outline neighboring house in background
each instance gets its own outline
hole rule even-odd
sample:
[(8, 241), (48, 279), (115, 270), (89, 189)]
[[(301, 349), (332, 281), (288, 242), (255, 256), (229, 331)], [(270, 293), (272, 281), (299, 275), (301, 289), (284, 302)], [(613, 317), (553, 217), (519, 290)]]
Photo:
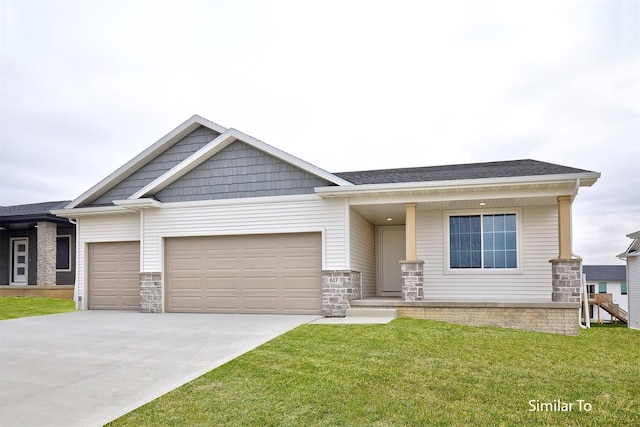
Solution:
[(626, 260), (626, 266), (628, 293), (628, 308), (629, 316), (628, 327), (640, 330), (640, 242), (640, 231), (637, 231), (626, 236), (633, 240), (631, 244), (626, 251), (617, 256), (621, 259)]
[[(588, 288), (588, 293), (601, 296), (604, 294), (613, 304), (617, 304), (624, 312), (628, 312), (627, 284), (626, 265), (585, 265), (582, 270), (586, 276), (586, 281)], [(611, 313), (604, 308), (594, 305), (590, 305), (590, 317), (592, 321), (600, 321), (609, 322), (613, 320)], [(625, 321), (627, 319), (616, 319)]]
[[(577, 334), (581, 260), (572, 258), (571, 205), (580, 188), (594, 185), (600, 173), (532, 160), (525, 160), (339, 173), (328, 172), (236, 130), (223, 127), (195, 115), (55, 214), (78, 221), (78, 249), (77, 302), (80, 309), (128, 309), (149, 312), (288, 313), (343, 316), (351, 306), (378, 305), (397, 307), (400, 315), (458, 322)], [(425, 145), (425, 153), (407, 152), (408, 158), (429, 154)], [(402, 150), (401, 140), (388, 149)]]
[(0, 296), (42, 296), (72, 299), (74, 294), (75, 272), (75, 226), (70, 221), (51, 214), (51, 209), (59, 209), (67, 205), (70, 201), (56, 201), (12, 206), (0, 207)]

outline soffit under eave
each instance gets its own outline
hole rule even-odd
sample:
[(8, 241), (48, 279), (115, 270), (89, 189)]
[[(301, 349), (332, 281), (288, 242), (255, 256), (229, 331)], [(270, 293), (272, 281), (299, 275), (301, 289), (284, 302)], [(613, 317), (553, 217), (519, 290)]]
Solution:
[(572, 195), (575, 188), (568, 185), (562, 186), (552, 186), (542, 187), (538, 186), (490, 187), (435, 189), (419, 189), (395, 191), (389, 191), (378, 193), (350, 194), (348, 198), (350, 205), (358, 205), (414, 202), (419, 203), (429, 203), (440, 202), (490, 200), (516, 200), (521, 204), (529, 204), (526, 200), (531, 199), (536, 203), (543, 199), (547, 200), (544, 204), (555, 204), (558, 196), (565, 195)]
[[(511, 198), (493, 199), (476, 199), (421, 202), (417, 202), (416, 210), (419, 212), (443, 212), (450, 211), (489, 212), (498, 210), (502, 210), (543, 207), (553, 207), (557, 206), (557, 199), (553, 196), (546, 197)], [(395, 225), (404, 224), (406, 212), (406, 203), (400, 202), (395, 202), (397, 203), (352, 205), (349, 207), (359, 214), (373, 225)]]

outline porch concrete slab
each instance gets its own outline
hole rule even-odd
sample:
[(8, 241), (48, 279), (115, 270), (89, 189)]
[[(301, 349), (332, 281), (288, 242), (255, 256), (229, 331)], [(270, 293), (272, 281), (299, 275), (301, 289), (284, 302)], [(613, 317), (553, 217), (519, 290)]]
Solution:
[(0, 321), (0, 426), (100, 426), (122, 415), (300, 325), (317, 320), (321, 316), (293, 315), (180, 314), (175, 313), (153, 314), (118, 311), (82, 311), (53, 315)]

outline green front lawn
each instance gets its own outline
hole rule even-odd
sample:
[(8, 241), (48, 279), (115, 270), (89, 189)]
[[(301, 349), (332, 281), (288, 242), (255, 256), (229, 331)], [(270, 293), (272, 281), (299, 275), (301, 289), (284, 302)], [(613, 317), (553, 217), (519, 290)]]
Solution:
[(75, 310), (75, 302), (68, 300), (44, 298), (24, 297), (0, 297), (0, 320), (12, 319), (16, 318), (52, 314), (67, 312)]
[(387, 325), (304, 325), (224, 365), (109, 424), (113, 426), (270, 426), (274, 425), (313, 426), (536, 425), (640, 425), (640, 332), (621, 328), (599, 328), (583, 331), (579, 337), (491, 328), (468, 327), (415, 319), (397, 319)]

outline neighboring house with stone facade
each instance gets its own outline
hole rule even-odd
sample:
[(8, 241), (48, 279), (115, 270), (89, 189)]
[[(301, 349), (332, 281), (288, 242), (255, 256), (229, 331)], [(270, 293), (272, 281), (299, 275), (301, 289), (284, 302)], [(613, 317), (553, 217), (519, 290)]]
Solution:
[(75, 276), (75, 225), (66, 219), (51, 214), (51, 209), (59, 209), (67, 205), (70, 201), (58, 201), (0, 207), (0, 296), (41, 296), (73, 299)]
[(618, 257), (626, 261), (626, 266), (628, 293), (628, 313), (629, 319), (628, 324), (629, 328), (640, 330), (640, 230), (626, 236), (632, 240), (632, 242), (625, 252), (621, 253)]
[(149, 312), (288, 313), (343, 316), (350, 306), (368, 303), (398, 307), (401, 315), (435, 318), (572, 334), (577, 334), (580, 260), (571, 256), (571, 205), (580, 188), (594, 185), (600, 173), (532, 160), (336, 173), (328, 172), (239, 131), (223, 127), (198, 116), (193, 116), (55, 214), (78, 221), (78, 249), (77, 302), (80, 309), (128, 309)]

